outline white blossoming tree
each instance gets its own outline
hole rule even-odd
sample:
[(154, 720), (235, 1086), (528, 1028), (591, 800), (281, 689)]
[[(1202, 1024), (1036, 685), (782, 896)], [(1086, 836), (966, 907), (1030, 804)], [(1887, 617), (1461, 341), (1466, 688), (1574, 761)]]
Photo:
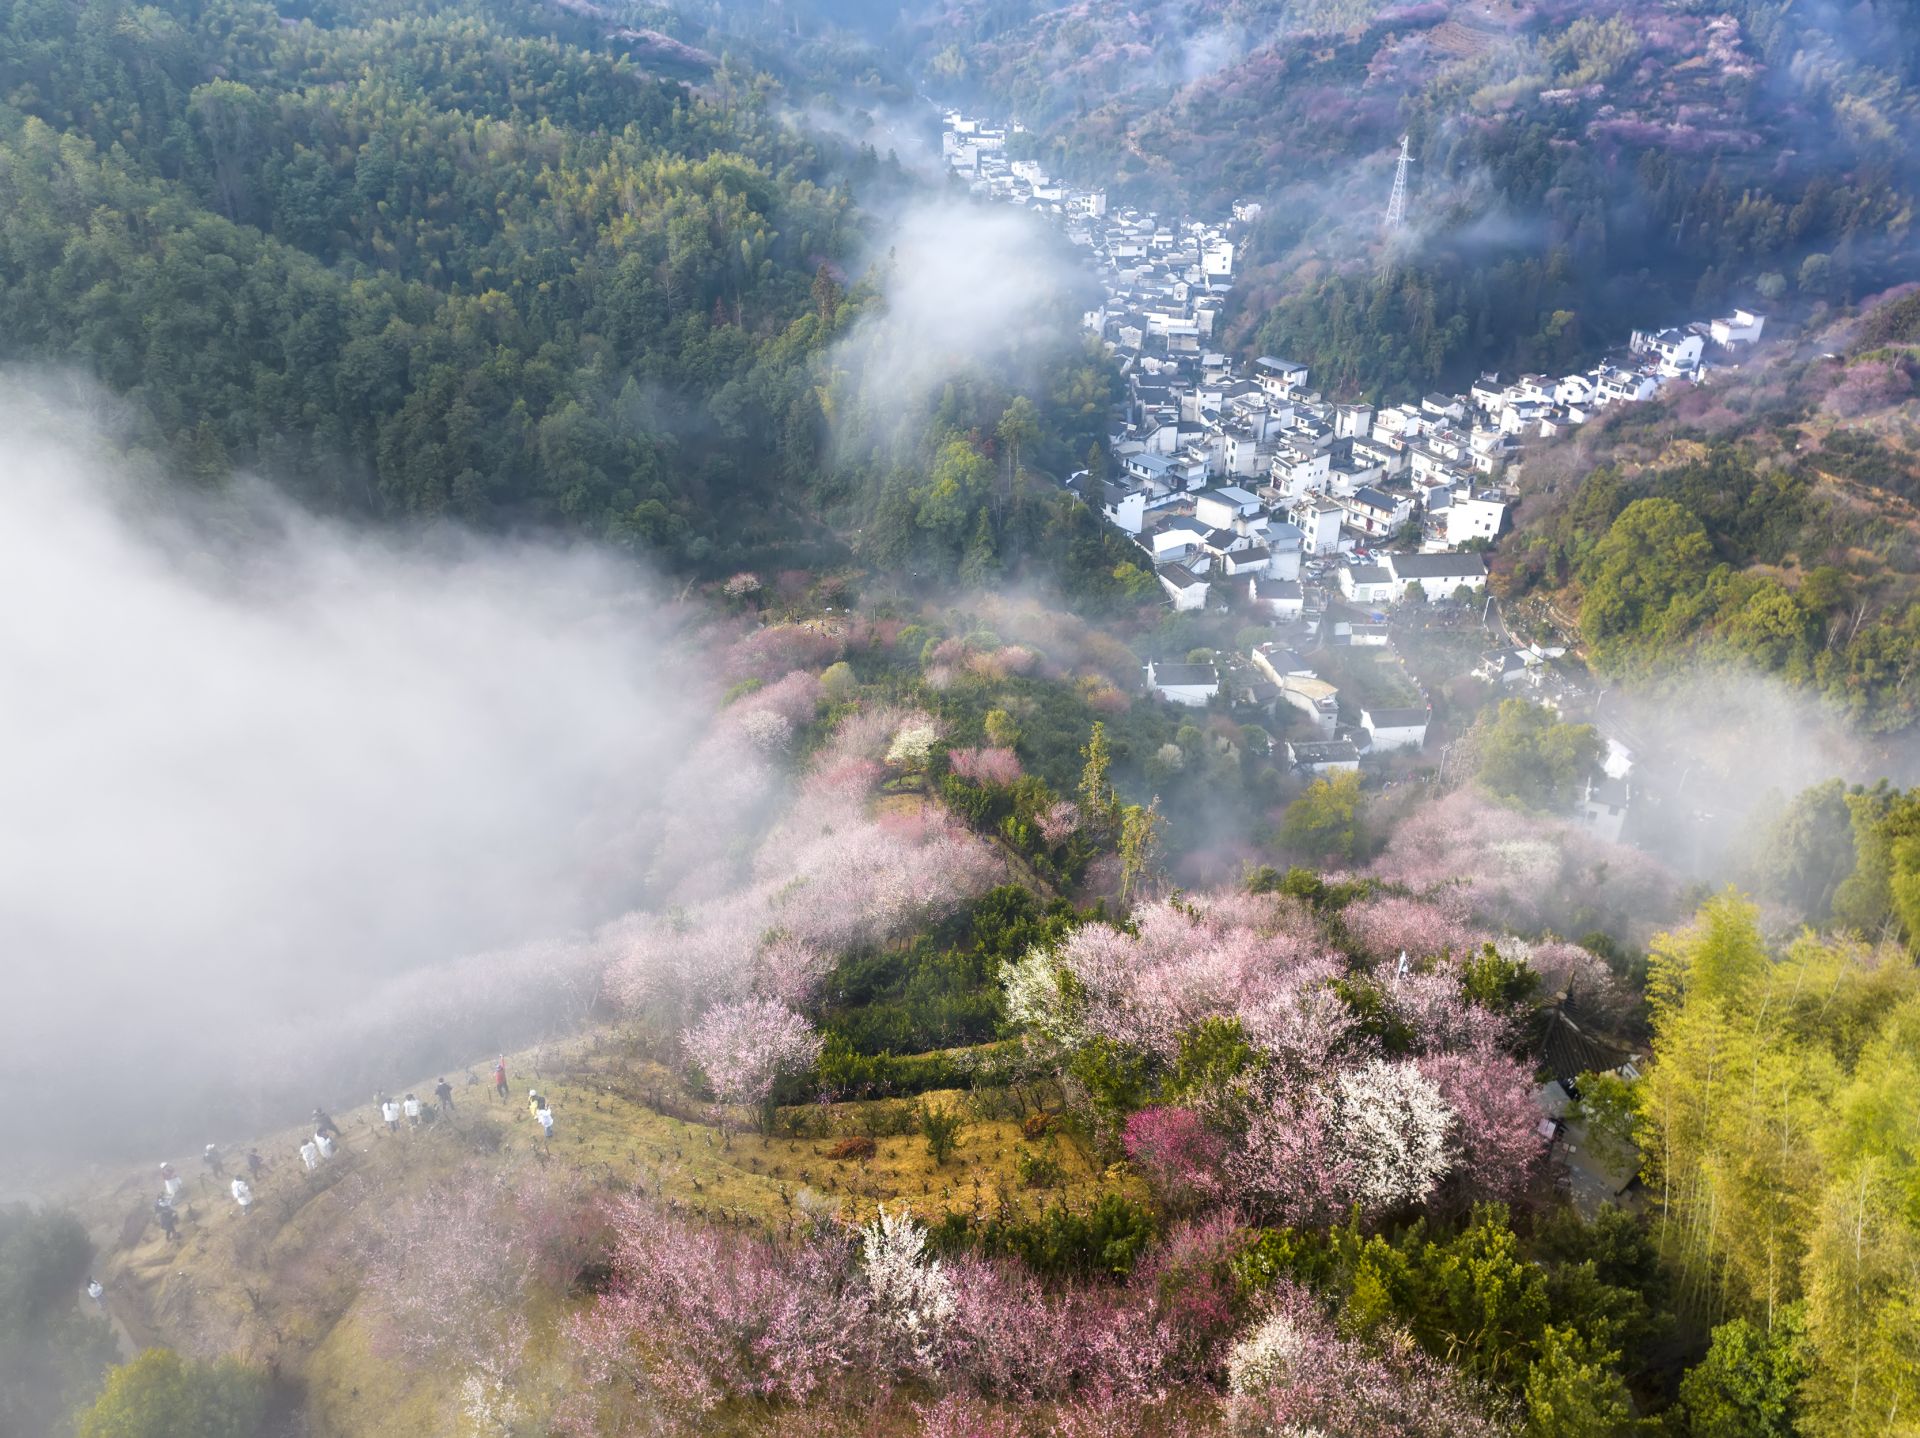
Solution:
[(1086, 1034), (1076, 1019), (1070, 999), (1063, 987), (1057, 961), (1045, 948), (1035, 946), (1017, 961), (1004, 967), (1002, 980), (1008, 1017), (1015, 1024), (1045, 1038), (1068, 1044), (1080, 1042)]
[(860, 1229), (863, 1242), (862, 1265), (875, 1311), (896, 1345), (896, 1359), (904, 1368), (929, 1376), (936, 1371), (944, 1343), (945, 1331), (957, 1308), (953, 1284), (940, 1262), (926, 1253), (926, 1232), (903, 1206), (893, 1212), (881, 1205), (876, 1220)]
[(1454, 1115), (1435, 1085), (1412, 1064), (1377, 1059), (1337, 1077), (1338, 1144), (1350, 1161), (1356, 1196), (1369, 1207), (1385, 1208), (1426, 1197), (1449, 1171), (1454, 1158), (1448, 1141)]

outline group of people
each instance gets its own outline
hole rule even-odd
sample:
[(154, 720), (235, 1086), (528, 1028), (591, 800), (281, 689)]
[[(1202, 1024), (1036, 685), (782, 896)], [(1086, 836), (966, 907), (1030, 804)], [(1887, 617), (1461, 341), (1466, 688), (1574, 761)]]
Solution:
[(305, 1172), (313, 1172), (323, 1162), (332, 1158), (337, 1150), (336, 1142), (340, 1131), (330, 1116), (323, 1109), (316, 1107), (313, 1114), (313, 1133), (301, 1143), (298, 1150)]
[[(385, 1123), (389, 1133), (397, 1133), (402, 1119), (410, 1128), (419, 1129), (427, 1116), (422, 1101), (410, 1091), (398, 1102), (383, 1092), (376, 1094), (375, 1105), (381, 1121)], [(449, 1115), (455, 1111), (452, 1085), (441, 1075), (432, 1091), (436, 1101), (436, 1114)], [(470, 1073), (469, 1082), (478, 1082)]]
[[(162, 1162), (159, 1166), (163, 1190), (153, 1203), (154, 1216), (166, 1240), (170, 1243), (178, 1238), (178, 1202), (184, 1190), (184, 1181), (170, 1162)], [(245, 1172), (235, 1174), (226, 1186), (243, 1213), (249, 1212), (253, 1202), (252, 1182), (257, 1180), (268, 1165), (256, 1148), (249, 1148), (244, 1159)], [(207, 1180), (216, 1184), (226, 1179), (226, 1160), (216, 1144), (209, 1143), (204, 1148), (201, 1157)]]
[[(403, 1120), (411, 1130), (434, 1118), (455, 1112), (453, 1086), (441, 1075), (431, 1092), (436, 1104), (430, 1115), (420, 1099), (410, 1091), (397, 1101), (383, 1091), (375, 1096), (376, 1112), (389, 1133), (397, 1133)], [(315, 1106), (311, 1134), (297, 1148), (305, 1172), (312, 1173), (337, 1154), (342, 1132), (326, 1110)], [(153, 1201), (155, 1219), (168, 1243), (178, 1240), (178, 1201), (185, 1185), (171, 1163), (160, 1163), (162, 1193)], [(242, 1214), (250, 1214), (254, 1201), (253, 1185), (267, 1166), (255, 1148), (247, 1150), (244, 1173), (235, 1173), (227, 1187)], [(529, 1089), (529, 1109), (550, 1147), (555, 1119), (548, 1100), (535, 1090)], [(201, 1158), (211, 1182), (226, 1179), (226, 1161), (216, 1145), (208, 1143)], [(500, 1055), (493, 1075), (496, 1097), (503, 1101), (509, 1092), (505, 1054)], [(467, 1081), (476, 1085), (480, 1080), (470, 1072)]]

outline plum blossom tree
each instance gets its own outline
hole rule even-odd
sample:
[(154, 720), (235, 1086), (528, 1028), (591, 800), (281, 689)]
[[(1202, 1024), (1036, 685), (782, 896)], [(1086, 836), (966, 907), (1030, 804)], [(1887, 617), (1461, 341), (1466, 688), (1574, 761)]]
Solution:
[[(915, 711), (882, 709), (849, 715), (817, 753), (789, 807), (773, 822), (754, 854), (748, 881), (659, 913), (630, 915), (599, 930), (587, 948), (599, 954), (612, 995), (628, 1008), (647, 1010), (668, 1023), (685, 1024), (715, 1004), (737, 1002), (752, 992), (800, 1004), (838, 951), (895, 937), (909, 928), (944, 917), (1000, 880), (1006, 867), (989, 845), (935, 804), (915, 816), (877, 820), (868, 814), (869, 801), (885, 770), (879, 758)], [(785, 698), (766, 701), (811, 715), (814, 700), (797, 684)], [(690, 842), (697, 853), (730, 840), (722, 824), (720, 836), (703, 832)], [(739, 763), (767, 770), (766, 760), (743, 746)], [(782, 688), (784, 681), (740, 702), (744, 705)]]
[(895, 1363), (903, 1370), (929, 1377), (937, 1375), (956, 1305), (953, 1284), (939, 1260), (926, 1252), (926, 1231), (903, 1206), (892, 1211), (882, 1205), (875, 1220), (861, 1228), (862, 1265), (872, 1306)]
[(1277, 1076), (1226, 1167), (1246, 1203), (1292, 1224), (1324, 1224), (1355, 1206), (1370, 1215), (1420, 1200), (1431, 1194), (1456, 1160), (1450, 1143), (1456, 1118), (1434, 1085), (1410, 1062), (1375, 1058), (1319, 1080)]
[(1381, 894), (1359, 900), (1343, 909), (1341, 919), (1353, 943), (1366, 958), (1391, 961), (1404, 951), (1414, 960), (1435, 958), (1448, 953), (1457, 956), (1476, 950), (1487, 936), (1471, 924), (1467, 897), (1457, 889), (1441, 888), (1424, 897), (1394, 894)]
[(1058, 846), (1080, 829), (1080, 814), (1078, 806), (1070, 800), (1060, 800), (1053, 804), (1043, 813), (1037, 817), (1036, 824), (1043, 841), (1050, 846)]
[(511, 1379), (521, 1351), (510, 1320), (531, 1290), (564, 1288), (576, 1274), (599, 1218), (577, 1177), (534, 1165), (502, 1170), (472, 1163), (414, 1195), (398, 1196), (364, 1255), (362, 1287), (373, 1316), (377, 1344), (412, 1365), (436, 1364), (469, 1369), (487, 1386)]
[(1521, 1062), (1489, 1046), (1481, 1045), (1461, 1052), (1429, 1055), (1416, 1060), (1420, 1072), (1430, 1081), (1454, 1116), (1449, 1139), (1460, 1155), (1448, 1182), (1462, 1204), (1488, 1199), (1505, 1200), (1524, 1194), (1538, 1176), (1545, 1152), (1545, 1141), (1539, 1130), (1540, 1113), (1532, 1099), (1531, 1074)]
[(1078, 927), (1060, 947), (1058, 959), (1083, 998), (1085, 1026), (1092, 1034), (1149, 1051), (1170, 1064), (1177, 1054), (1181, 1036), (1205, 1019), (1234, 1016), (1284, 1004), (1329, 979), (1328, 948), (1309, 915), (1295, 902), (1273, 896), (1216, 895), (1190, 901), (1149, 903), (1134, 911), (1132, 934), (1100, 923)]
[(1352, 1158), (1356, 1199), (1371, 1208), (1385, 1208), (1424, 1198), (1438, 1184), (1455, 1159), (1448, 1142), (1454, 1118), (1436, 1085), (1411, 1064), (1376, 1059), (1335, 1079), (1342, 1150)]
[(784, 1247), (668, 1214), (636, 1196), (614, 1210), (614, 1280), (569, 1327), (593, 1378), (648, 1389), (671, 1409), (702, 1413), (732, 1395), (803, 1403), (855, 1372), (870, 1385), (875, 1331), (868, 1287), (855, 1272), (853, 1241), (836, 1227), (819, 1228), (797, 1245)]
[(1002, 981), (1007, 1016), (1013, 1024), (1053, 1042), (1070, 1044), (1079, 1042), (1086, 1036), (1074, 1012), (1074, 1006), (1061, 981), (1061, 970), (1052, 953), (1045, 947), (1035, 946), (1014, 963), (1003, 966)]
[(1312, 1297), (1290, 1283), (1281, 1283), (1270, 1297), (1268, 1310), (1229, 1355), (1229, 1412), (1234, 1432), (1253, 1438), (1298, 1438), (1309, 1433), (1330, 1438), (1375, 1438), (1388, 1433), (1400, 1438), (1492, 1438), (1509, 1427), (1487, 1411), (1480, 1396), (1447, 1367), (1427, 1355), (1403, 1335), (1391, 1333), (1371, 1344), (1342, 1339)]
[(1657, 928), (1679, 916), (1679, 886), (1674, 876), (1642, 851), (1602, 842), (1573, 822), (1517, 813), (1466, 787), (1418, 809), (1396, 829), (1393, 839), (1369, 870), (1371, 876), (1425, 895), (1444, 883), (1466, 894), (1476, 915), (1527, 931), (1554, 928), (1578, 933), (1599, 927), (1642, 943)]
[(805, 1071), (817, 1061), (822, 1041), (803, 1017), (776, 1001), (755, 997), (710, 1009), (697, 1024), (684, 1032), (682, 1042), (688, 1056), (706, 1076), (720, 1102), (751, 1107), (757, 1111), (764, 1130), (771, 1130), (771, 1107), (776, 1085), (782, 1078)]
[(1011, 748), (997, 747), (978, 747), (950, 750), (948, 756), (949, 766), (954, 774), (970, 783), (983, 786), (1009, 787), (1021, 778), (1023, 771), (1019, 758)]
[(1253, 1211), (1293, 1225), (1320, 1225), (1337, 1219), (1353, 1201), (1357, 1186), (1356, 1161), (1340, 1139), (1338, 1106), (1324, 1084), (1297, 1080), (1275, 1084), (1251, 1119), (1240, 1143), (1230, 1151), (1226, 1171), (1242, 1202)]
[(1176, 1209), (1189, 1208), (1217, 1198), (1222, 1191), (1221, 1168), (1224, 1148), (1218, 1136), (1209, 1131), (1201, 1115), (1187, 1108), (1152, 1106), (1129, 1115), (1123, 1131), (1123, 1145), (1130, 1160), (1138, 1167), (1164, 1205)]
[(886, 753), (886, 762), (892, 767), (912, 772), (924, 769), (940, 736), (939, 724), (932, 717), (919, 712), (906, 718), (894, 733)]

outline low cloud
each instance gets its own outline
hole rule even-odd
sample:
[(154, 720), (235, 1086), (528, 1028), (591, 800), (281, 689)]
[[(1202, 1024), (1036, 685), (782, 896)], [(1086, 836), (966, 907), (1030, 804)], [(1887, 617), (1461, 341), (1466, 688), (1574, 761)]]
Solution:
[(889, 433), (900, 418), (919, 412), (950, 379), (978, 372), (1017, 385), (1042, 355), (1056, 351), (1075, 331), (1071, 316), (1094, 297), (1090, 272), (1077, 265), (1047, 221), (1009, 207), (946, 198), (909, 205), (884, 231), (886, 237), (873, 260), (884, 305), (861, 320), (835, 353), (834, 363), (851, 377), (864, 429), (876, 434)]
[[(139, 1116), (162, 1094), (251, 1085), (244, 1060), (264, 1033), (303, 1032), (324, 1045), (347, 1014), (412, 971), (597, 923), (637, 902), (650, 841), (637, 822), (656, 794), (663, 758), (683, 748), (696, 706), (662, 636), (671, 606), (625, 558), (595, 549), (484, 541), (448, 528), (380, 539), (302, 512), (261, 483), (186, 503), (118, 440), (100, 401), (13, 377), (0, 379), (0, 431), (9, 442), (0, 506), (0, 666), (8, 681), (0, 712), (0, 951), (8, 956), (7, 1002), (0, 1006), (0, 1064), (17, 1099), (1, 1126), (47, 1131)], [(338, 1076), (319, 1071), (311, 1093), (330, 1094)]]

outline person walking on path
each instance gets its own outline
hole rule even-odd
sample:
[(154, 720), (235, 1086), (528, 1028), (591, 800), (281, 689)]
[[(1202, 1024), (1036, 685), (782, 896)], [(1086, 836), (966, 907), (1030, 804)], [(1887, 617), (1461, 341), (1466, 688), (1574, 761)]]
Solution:
[(546, 1144), (550, 1149), (551, 1139), (553, 1134), (554, 1118), (553, 1113), (546, 1099), (541, 1097), (538, 1101), (538, 1106), (535, 1112), (535, 1116), (543, 1131), (543, 1137)]
[(505, 1101), (508, 1091), (508, 1078), (505, 1058), (502, 1054), (498, 1059), (494, 1073), (494, 1080), (496, 1093), (499, 1100)]
[(303, 1163), (305, 1171), (310, 1173), (317, 1168), (320, 1160), (317, 1144), (314, 1139), (309, 1139), (300, 1146), (299, 1153)]
[(170, 1244), (177, 1240), (177, 1216), (174, 1208), (163, 1200), (156, 1200), (154, 1207), (156, 1220), (163, 1234), (164, 1241)]
[(104, 1298), (104, 1287), (96, 1278), (90, 1275), (87, 1281), (86, 1290), (88, 1297), (92, 1300), (99, 1312), (105, 1315), (106, 1309)]
[(389, 1133), (397, 1133), (401, 1110), (400, 1105), (382, 1094), (379, 1101), (381, 1115), (387, 1126)]
[(529, 1088), (528, 1097), (528, 1107), (530, 1115), (537, 1121), (539, 1111), (543, 1102), (536, 1089)]
[(257, 1148), (250, 1148), (245, 1159), (249, 1176), (252, 1180), (257, 1182), (266, 1165)]
[(237, 1176), (231, 1182), (230, 1189), (233, 1197), (244, 1215), (250, 1213), (253, 1197), (251, 1188), (244, 1178)]
[(443, 1076), (438, 1079), (433, 1091), (438, 1102), (439, 1110), (443, 1113), (450, 1114), (454, 1111), (453, 1088)]
[(413, 1093), (409, 1092), (404, 1097), (403, 1105), (405, 1116), (410, 1127), (416, 1129), (420, 1127), (421, 1121), (421, 1102)]
[(224, 1177), (224, 1160), (216, 1146), (212, 1143), (208, 1143), (203, 1150), (202, 1160), (205, 1167), (215, 1178)]
[(323, 1109), (316, 1106), (313, 1112), (313, 1119), (315, 1136), (330, 1135), (337, 1138), (341, 1132), (330, 1115)]
[(316, 1133), (313, 1141), (322, 1160), (330, 1159), (336, 1151), (335, 1141), (325, 1133)]
[(170, 1163), (162, 1162), (159, 1167), (163, 1183), (163, 1191), (166, 1202), (170, 1206), (180, 1193), (182, 1181)]

